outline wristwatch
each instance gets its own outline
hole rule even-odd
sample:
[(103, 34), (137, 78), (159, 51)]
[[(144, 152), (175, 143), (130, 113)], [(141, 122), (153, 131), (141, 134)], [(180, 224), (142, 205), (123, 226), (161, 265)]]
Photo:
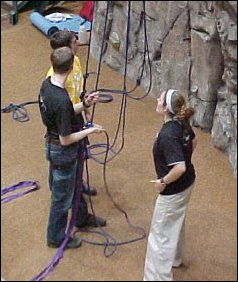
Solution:
[(166, 186), (167, 185), (163, 177), (159, 179), (161, 183), (161, 184)]
[(93, 127), (94, 126), (92, 122), (88, 122), (84, 124), (84, 129), (91, 127)]

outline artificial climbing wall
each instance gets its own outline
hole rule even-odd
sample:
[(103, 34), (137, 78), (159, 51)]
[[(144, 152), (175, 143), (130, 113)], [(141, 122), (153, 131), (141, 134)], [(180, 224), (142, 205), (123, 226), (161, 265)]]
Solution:
[[(215, 146), (225, 152), (228, 156), (232, 165), (235, 175), (237, 175), (237, 1), (145, 1), (147, 34), (149, 45), (149, 52), (152, 63), (152, 75), (153, 79), (151, 95), (158, 97), (160, 92), (167, 88), (176, 88), (184, 92), (191, 104), (195, 107), (196, 113), (194, 117), (193, 124), (211, 133), (212, 140)], [(103, 50), (103, 62), (123, 74), (125, 62), (126, 36), (128, 13), (128, 1), (109, 1), (108, 19), (105, 34), (105, 44)], [(144, 51), (144, 30), (142, 21), (143, 1), (132, 1), (131, 6), (131, 12), (128, 57), (128, 77), (135, 82), (140, 74), (142, 66)], [(96, 59), (99, 55), (107, 7), (107, 1), (95, 1), (93, 34), (92, 39), (92, 54)], [(141, 85), (146, 89), (149, 84), (149, 68), (147, 63), (142, 79)]]

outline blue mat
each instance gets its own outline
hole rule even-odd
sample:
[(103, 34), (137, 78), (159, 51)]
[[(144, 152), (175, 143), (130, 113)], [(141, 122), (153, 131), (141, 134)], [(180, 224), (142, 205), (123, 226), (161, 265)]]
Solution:
[(90, 30), (91, 28), (91, 22), (87, 21), (86, 21), (81, 17), (77, 15), (71, 15), (73, 19), (67, 19), (66, 21), (58, 22), (52, 22), (47, 19), (39, 13), (37, 12), (33, 12), (30, 16), (29, 18), (30, 22), (46, 35), (48, 37), (49, 37), (55, 32), (59, 30), (63, 30), (66, 29), (71, 31), (75, 33), (77, 33), (81, 24), (85, 26), (86, 30)]

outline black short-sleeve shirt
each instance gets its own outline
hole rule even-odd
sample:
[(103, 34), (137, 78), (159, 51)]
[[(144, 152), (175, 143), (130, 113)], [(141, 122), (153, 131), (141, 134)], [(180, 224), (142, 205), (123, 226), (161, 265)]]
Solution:
[(39, 96), (39, 103), (40, 111), (43, 123), (47, 127), (47, 131), (48, 135), (54, 138), (59, 138), (59, 135), (64, 136), (70, 135), (71, 133), (75, 132), (74, 128), (77, 127), (78, 131), (83, 125), (83, 120), (81, 115), (76, 116), (74, 110), (72, 103), (69, 98), (68, 94), (64, 88), (59, 87), (52, 84), (49, 77), (43, 81), (40, 91)]
[(158, 179), (167, 175), (174, 165), (179, 163), (184, 162), (186, 166), (186, 171), (179, 179), (174, 182), (167, 185), (163, 192), (160, 193), (163, 195), (168, 195), (175, 194), (181, 192), (190, 186), (194, 182), (195, 178), (195, 173), (193, 164), (191, 163), (192, 153), (192, 140), (194, 139), (195, 135), (191, 127), (189, 126), (185, 129), (183, 125), (179, 122), (175, 120), (172, 120), (164, 124), (156, 139), (154, 143), (153, 150), (153, 154), (155, 166), (156, 171)]

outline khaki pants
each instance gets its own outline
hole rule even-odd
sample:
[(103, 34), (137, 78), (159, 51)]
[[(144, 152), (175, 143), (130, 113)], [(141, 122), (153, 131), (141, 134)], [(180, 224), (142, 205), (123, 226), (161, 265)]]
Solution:
[(172, 195), (159, 195), (157, 199), (152, 220), (149, 237), (148, 238), (147, 250), (145, 262), (144, 276), (143, 281), (173, 281), (172, 267), (180, 265), (182, 262), (182, 256), (184, 243), (185, 223), (185, 214), (194, 184), (182, 192)]

